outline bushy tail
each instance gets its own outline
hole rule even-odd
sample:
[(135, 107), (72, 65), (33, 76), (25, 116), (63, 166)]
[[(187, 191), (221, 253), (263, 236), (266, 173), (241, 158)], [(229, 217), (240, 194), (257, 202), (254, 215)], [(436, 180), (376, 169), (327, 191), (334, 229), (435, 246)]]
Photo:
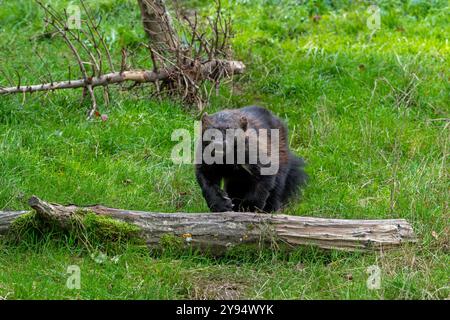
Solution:
[(291, 153), (289, 155), (289, 170), (286, 178), (285, 185), (285, 190), (283, 193), (283, 197), (282, 202), (285, 203), (292, 197), (300, 194), (300, 188), (306, 185), (308, 178), (308, 176), (304, 170), (305, 164), (303, 159)]

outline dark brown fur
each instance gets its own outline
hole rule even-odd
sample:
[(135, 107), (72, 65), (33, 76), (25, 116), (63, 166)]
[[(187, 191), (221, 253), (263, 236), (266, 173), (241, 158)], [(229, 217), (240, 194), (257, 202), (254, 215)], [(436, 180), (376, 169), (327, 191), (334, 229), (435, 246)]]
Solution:
[[(279, 129), (279, 169), (277, 173), (272, 175), (261, 175), (262, 166), (259, 162), (255, 164), (207, 164), (203, 162), (196, 165), (196, 176), (204, 197), (211, 211), (259, 211), (270, 212), (279, 210), (291, 197), (298, 193), (299, 187), (307, 182), (307, 174), (303, 171), (304, 161), (290, 152), (288, 145), (288, 131), (283, 122), (269, 111), (256, 105), (235, 110), (225, 110), (212, 115), (202, 117), (202, 133), (207, 129), (217, 129), (224, 132), (228, 129), (242, 129), (246, 134), (251, 128), (257, 130), (266, 128), (270, 134), (270, 129)], [(202, 142), (202, 147), (206, 146), (211, 142)], [(267, 143), (270, 148), (270, 135)], [(220, 188), (223, 180), (224, 189)]]

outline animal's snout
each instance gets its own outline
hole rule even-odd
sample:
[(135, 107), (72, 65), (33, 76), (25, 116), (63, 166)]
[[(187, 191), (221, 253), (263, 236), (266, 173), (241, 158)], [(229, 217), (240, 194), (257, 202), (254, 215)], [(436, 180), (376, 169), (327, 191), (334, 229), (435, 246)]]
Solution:
[(214, 141), (212, 142), (215, 154), (221, 154), (225, 153), (226, 143), (225, 143), (222, 141)]

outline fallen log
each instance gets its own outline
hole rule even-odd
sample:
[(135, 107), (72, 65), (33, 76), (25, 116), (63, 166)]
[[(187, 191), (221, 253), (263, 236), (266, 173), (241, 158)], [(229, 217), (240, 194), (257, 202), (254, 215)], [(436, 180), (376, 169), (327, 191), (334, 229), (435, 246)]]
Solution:
[[(63, 205), (45, 202), (34, 196), (29, 201), (30, 205), (41, 218), (52, 222), (57, 226), (63, 229), (69, 229), (72, 225), (71, 220), (73, 216), (82, 212), (88, 212), (100, 216), (104, 216), (137, 226), (140, 230), (139, 234), (149, 246), (157, 246), (164, 235), (169, 234), (179, 238), (188, 246), (200, 249), (212, 249), (215, 253), (242, 244), (272, 245), (294, 247), (305, 245), (311, 245), (327, 249), (335, 249), (347, 251), (367, 251), (393, 248), (405, 243), (417, 241), (410, 223), (403, 219), (365, 220), (333, 219), (309, 217), (291, 216), (279, 214), (265, 214), (232, 212), (210, 213), (156, 213), (110, 208), (100, 205), (81, 207), (73, 205)], [(10, 213), (0, 213), (0, 233), (4, 233), (9, 225), (24, 212)]]
[(12, 223), (19, 217), (29, 212), (30, 211), (0, 211), (0, 235), (5, 235), (9, 230)]
[[(158, 72), (146, 70), (133, 70), (118, 72), (114, 72), (91, 78), (71, 80), (32, 85), (5, 87), (0, 87), (0, 95), (19, 93), (30, 93), (42, 91), (82, 88), (89, 86), (93, 88), (100, 86), (107, 86), (113, 84), (117, 84), (125, 82), (146, 83), (155, 82), (169, 79), (176, 70), (176, 67), (169, 70), (162, 70)], [(220, 66), (230, 76), (237, 74), (242, 74), (245, 69), (245, 65), (239, 61), (214, 60), (202, 64), (199, 69), (199, 76), (203, 79), (214, 78)]]

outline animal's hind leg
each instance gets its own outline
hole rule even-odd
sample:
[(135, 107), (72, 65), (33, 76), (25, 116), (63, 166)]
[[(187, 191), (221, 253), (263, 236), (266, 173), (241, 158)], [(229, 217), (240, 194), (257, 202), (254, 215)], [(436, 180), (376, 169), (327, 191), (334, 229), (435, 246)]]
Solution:
[(273, 212), (278, 211), (281, 207), (282, 205), (280, 192), (277, 190), (273, 190), (267, 200), (263, 210), (265, 212)]

